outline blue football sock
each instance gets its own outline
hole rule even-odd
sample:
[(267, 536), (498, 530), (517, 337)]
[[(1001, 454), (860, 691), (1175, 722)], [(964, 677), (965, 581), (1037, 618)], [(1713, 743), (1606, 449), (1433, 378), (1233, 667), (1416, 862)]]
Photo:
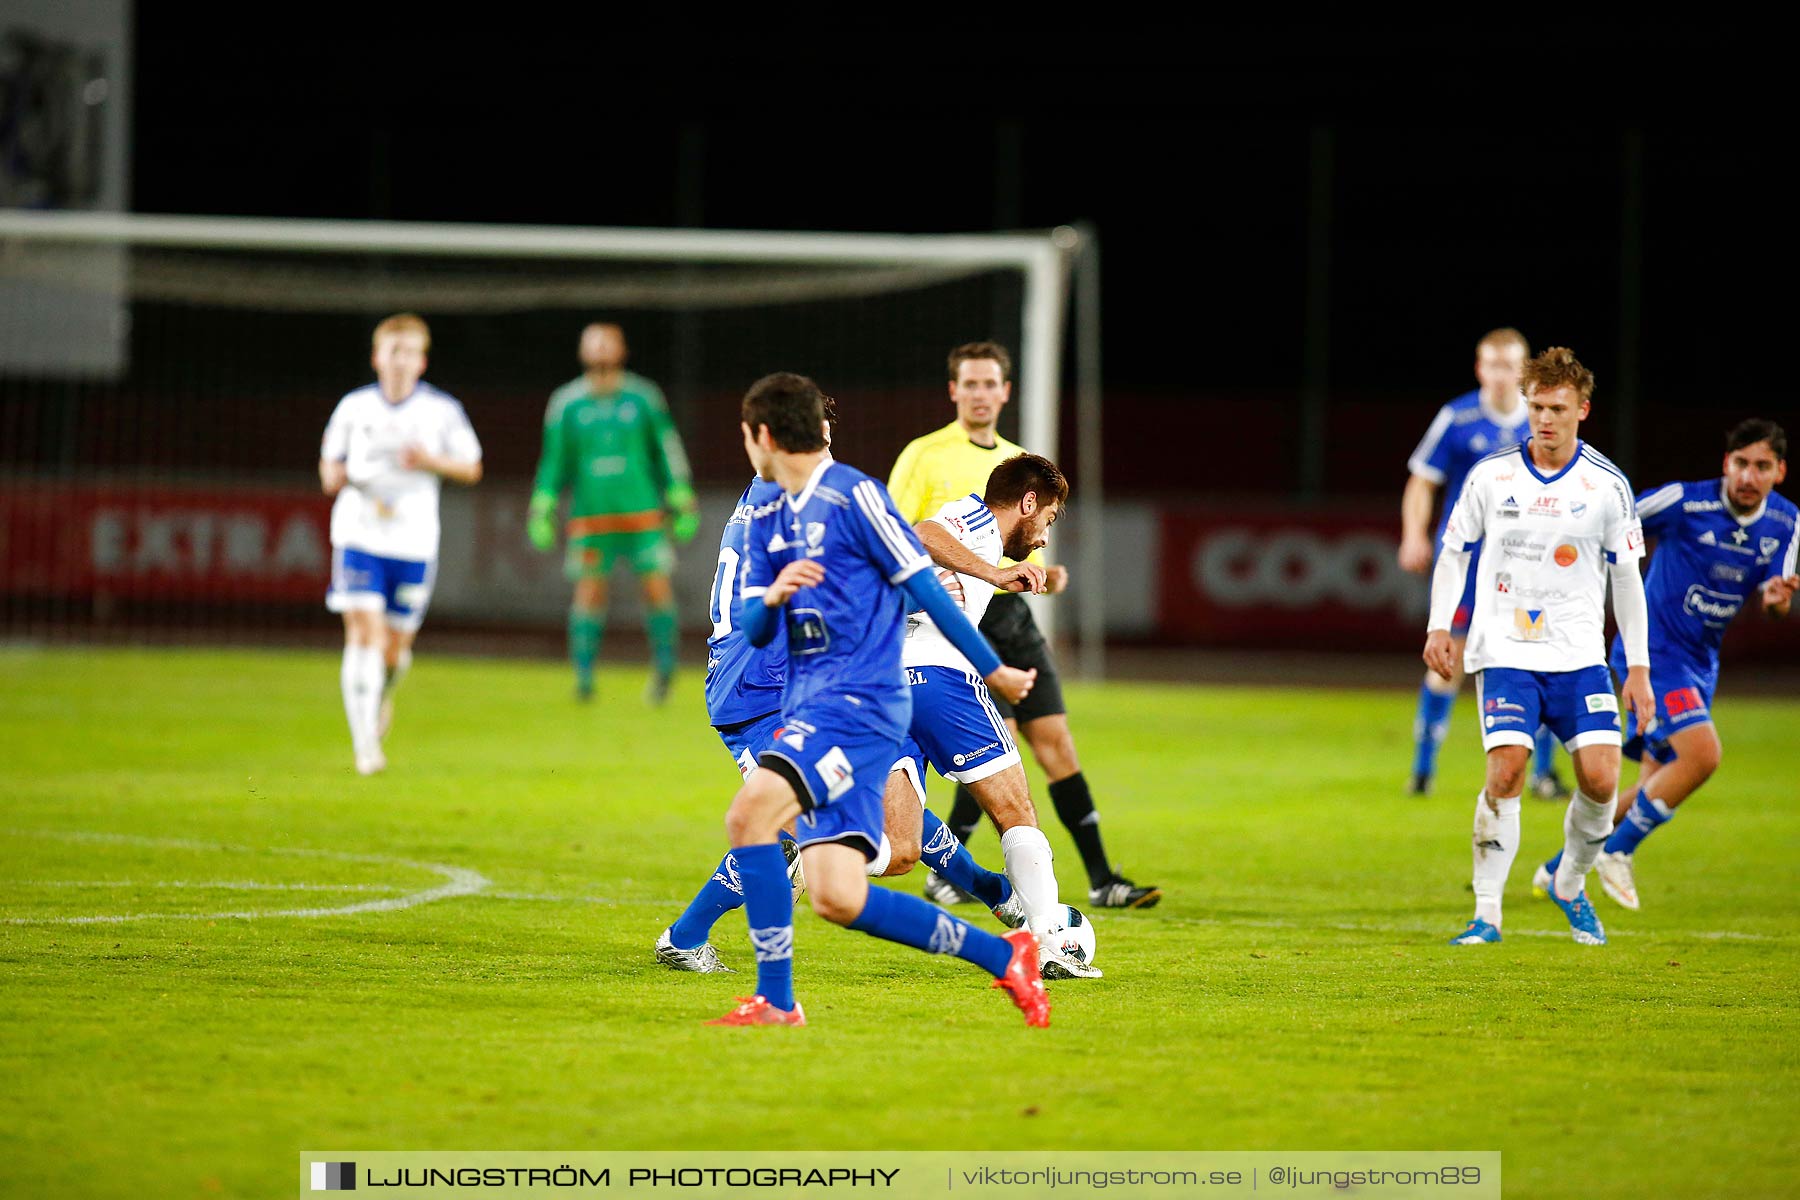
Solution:
[(917, 897), (871, 885), (865, 907), (849, 928), (933, 953), (953, 955), (975, 964), (997, 978), (1006, 971), (1012, 955), (1012, 946), (1003, 939), (975, 928)]
[(1546, 726), (1540, 726), (1534, 737), (1534, 778), (1542, 778), (1555, 772), (1555, 752), (1558, 742), (1554, 733)]
[(670, 940), (679, 949), (693, 949), (707, 942), (714, 924), (726, 913), (744, 904), (744, 898), (739, 866), (735, 854), (727, 853), (710, 879), (700, 890), (670, 929)]
[(795, 1006), (792, 976), (793, 927), (792, 922), (792, 897), (786, 873), (785, 859), (779, 845), (771, 843), (735, 848), (733, 854), (737, 860), (748, 921), (750, 938), (757, 962), (757, 992), (777, 1008), (791, 1012)]
[(1544, 867), (1550, 873), (1554, 875), (1559, 866), (1563, 856), (1563, 852), (1560, 848), (1550, 859), (1545, 862)]
[(1414, 775), (1430, 778), (1435, 774), (1435, 763), (1439, 749), (1447, 733), (1449, 720), (1455, 700), (1455, 694), (1440, 694), (1421, 683), (1415, 727), (1415, 757), (1413, 769)]
[(1650, 799), (1640, 788), (1632, 806), (1612, 833), (1604, 847), (1607, 853), (1633, 854), (1642, 840), (1658, 827), (1672, 819), (1675, 812), (1660, 800)]
[(989, 908), (999, 907), (1011, 897), (1013, 891), (1011, 883), (1005, 875), (987, 870), (978, 864), (943, 821), (927, 808), (923, 813), (921, 860), (955, 885), (974, 896)]

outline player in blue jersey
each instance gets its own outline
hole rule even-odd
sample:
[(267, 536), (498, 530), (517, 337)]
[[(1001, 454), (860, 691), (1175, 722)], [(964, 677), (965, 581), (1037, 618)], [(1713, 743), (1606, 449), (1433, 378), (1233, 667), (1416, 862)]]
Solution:
[[(1519, 385), (1524, 363), (1530, 353), (1526, 339), (1514, 328), (1500, 328), (1487, 333), (1478, 343), (1475, 373), (1480, 386), (1443, 405), (1412, 455), (1402, 505), (1402, 539), (1398, 557), (1402, 569), (1418, 574), (1430, 574), (1453, 505), (1473, 464), (1492, 452), (1528, 439), (1527, 409)], [(1438, 752), (1447, 733), (1453, 703), (1464, 681), (1460, 668), (1447, 680), (1428, 670), (1420, 687), (1414, 733), (1415, 753), (1409, 790), (1414, 796), (1430, 793)], [(1533, 793), (1545, 800), (1565, 798), (1570, 794), (1554, 770), (1555, 737), (1541, 728), (1535, 738)], [(1471, 557), (1469, 575), (1451, 630), (1458, 664), (1471, 619), (1479, 547)], [(1440, 489), (1444, 497), (1434, 536), (1430, 529), (1432, 508)]]
[[(1708, 780), (1721, 760), (1721, 745), (1709, 711), (1718, 676), (1720, 645), (1729, 624), (1756, 595), (1766, 616), (1786, 617), (1799, 586), (1796, 504), (1773, 491), (1786, 477), (1786, 436), (1779, 424), (1751, 418), (1728, 433), (1722, 478), (1669, 484), (1642, 494), (1637, 501), (1646, 537), (1657, 542), (1646, 581), (1655, 720), (1646, 730), (1629, 721), (1624, 755), (1641, 763), (1636, 788), (1619, 792), (1613, 831), (1594, 864), (1606, 893), (1627, 909), (1639, 909), (1632, 858), (1643, 840), (1672, 817), (1679, 806)], [(1560, 853), (1538, 869), (1532, 884), (1541, 893), (1561, 861)], [(1622, 647), (1616, 638), (1612, 650), (1612, 670), (1622, 676)]]
[(746, 453), (760, 477), (782, 485), (778, 503), (752, 513), (747, 531), (737, 623), (752, 646), (765, 646), (784, 628), (789, 656), (781, 719), (727, 811), (727, 834), (738, 865), (758, 974), (757, 992), (714, 1023), (728, 1025), (805, 1024), (792, 988), (792, 899), (777, 836), (784, 825), (794, 823), (814, 912), (829, 921), (928, 952), (955, 955), (989, 972), (1035, 1027), (1048, 1025), (1049, 1006), (1037, 968), (1037, 941), (1027, 929), (996, 937), (909, 895), (869, 886), (865, 868), (879, 853), (883, 824), (882, 794), (910, 722), (911, 698), (900, 661), (908, 600), (930, 615), (995, 690), (1013, 702), (1027, 693), (1036, 676), (1004, 666), (939, 583), (915, 534), (899, 517), (881, 482), (829, 457), (823, 396), (811, 379), (781, 372), (753, 384), (741, 407)]
[[(752, 647), (736, 623), (736, 599), (750, 521), (757, 511), (778, 503), (782, 493), (778, 484), (755, 478), (739, 499), (723, 533), (708, 607), (712, 624), (705, 692), (709, 720), (744, 777), (757, 767), (755, 752), (771, 741), (778, 726), (787, 665), (785, 639), (779, 633), (766, 647)], [(905, 845), (896, 848), (887, 838), (867, 869), (868, 875), (904, 874), (920, 856), (922, 846), (932, 847), (931, 860), (950, 878), (991, 899), (990, 907), (1010, 925), (1018, 925), (1025, 916), (1006, 876), (982, 868), (933, 813), (920, 813), (913, 788), (895, 788), (891, 800), (884, 797), (890, 825), (905, 830)], [(735, 855), (728, 852), (673, 925), (662, 931), (655, 944), (656, 959), (673, 969), (700, 973), (730, 972), (709, 941), (711, 929), (724, 914), (744, 904), (741, 877)], [(797, 854), (790, 829), (783, 832), (783, 853)], [(790, 879), (802, 886), (797, 863), (789, 861)], [(836, 418), (828, 403), (827, 422)]]

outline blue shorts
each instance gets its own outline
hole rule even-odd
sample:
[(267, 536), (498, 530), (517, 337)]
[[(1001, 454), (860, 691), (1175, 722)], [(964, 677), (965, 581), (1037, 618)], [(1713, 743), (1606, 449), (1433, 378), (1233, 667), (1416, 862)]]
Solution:
[(779, 711), (732, 725), (714, 727), (727, 749), (732, 755), (742, 777), (747, 777), (757, 766), (756, 753), (774, 740), (775, 730), (782, 724)]
[(942, 777), (964, 784), (975, 783), (1021, 762), (1019, 752), (983, 680), (969, 671), (934, 665), (910, 667), (906, 671), (913, 702), (913, 715), (901, 756), (913, 763), (917, 783), (922, 784), (926, 762), (935, 768)]
[(883, 797), (888, 777), (898, 760), (901, 740), (885, 723), (871, 722), (863, 710), (836, 695), (810, 698), (797, 712), (784, 715), (757, 753), (759, 765), (778, 772), (794, 787), (803, 810), (795, 822), (795, 837), (801, 847), (826, 841), (857, 845), (870, 860), (878, 855), (885, 827)]
[(388, 624), (403, 631), (416, 632), (422, 624), (435, 578), (435, 561), (420, 561), (381, 557), (354, 548), (333, 547), (332, 580), (326, 598), (326, 607), (333, 612), (366, 611), (385, 612)]
[[(1664, 653), (1651, 655), (1650, 683), (1655, 702), (1655, 725), (1646, 733), (1638, 730), (1635, 713), (1627, 719), (1623, 752), (1626, 757), (1638, 762), (1646, 751), (1658, 762), (1672, 762), (1677, 756), (1668, 739), (1672, 735), (1711, 721), (1710, 706), (1717, 683), (1717, 666), (1698, 663), (1680, 654)], [(1610, 667), (1618, 681), (1624, 681), (1627, 668), (1622, 640), (1615, 638)]]
[(1570, 752), (1591, 744), (1621, 745), (1619, 705), (1607, 667), (1597, 665), (1566, 672), (1537, 672), (1491, 666), (1477, 675), (1478, 714), (1481, 721), (1484, 751), (1507, 745), (1533, 747), (1538, 726), (1547, 726)]

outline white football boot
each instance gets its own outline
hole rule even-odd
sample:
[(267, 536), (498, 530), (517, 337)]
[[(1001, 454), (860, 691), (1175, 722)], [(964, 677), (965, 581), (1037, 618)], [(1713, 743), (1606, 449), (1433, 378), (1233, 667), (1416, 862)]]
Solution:
[(1625, 909), (1636, 911), (1641, 907), (1635, 884), (1632, 855), (1628, 853), (1609, 853), (1602, 850), (1595, 861), (1595, 870), (1606, 894)]

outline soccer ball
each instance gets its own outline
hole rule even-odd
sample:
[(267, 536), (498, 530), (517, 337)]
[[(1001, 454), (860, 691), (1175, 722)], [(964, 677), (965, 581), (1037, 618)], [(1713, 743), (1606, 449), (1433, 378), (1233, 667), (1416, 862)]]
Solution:
[(1078, 961), (1093, 965), (1096, 949), (1096, 939), (1092, 924), (1080, 910), (1070, 905), (1060, 905), (1061, 915), (1045, 934), (1046, 943), (1054, 950)]

